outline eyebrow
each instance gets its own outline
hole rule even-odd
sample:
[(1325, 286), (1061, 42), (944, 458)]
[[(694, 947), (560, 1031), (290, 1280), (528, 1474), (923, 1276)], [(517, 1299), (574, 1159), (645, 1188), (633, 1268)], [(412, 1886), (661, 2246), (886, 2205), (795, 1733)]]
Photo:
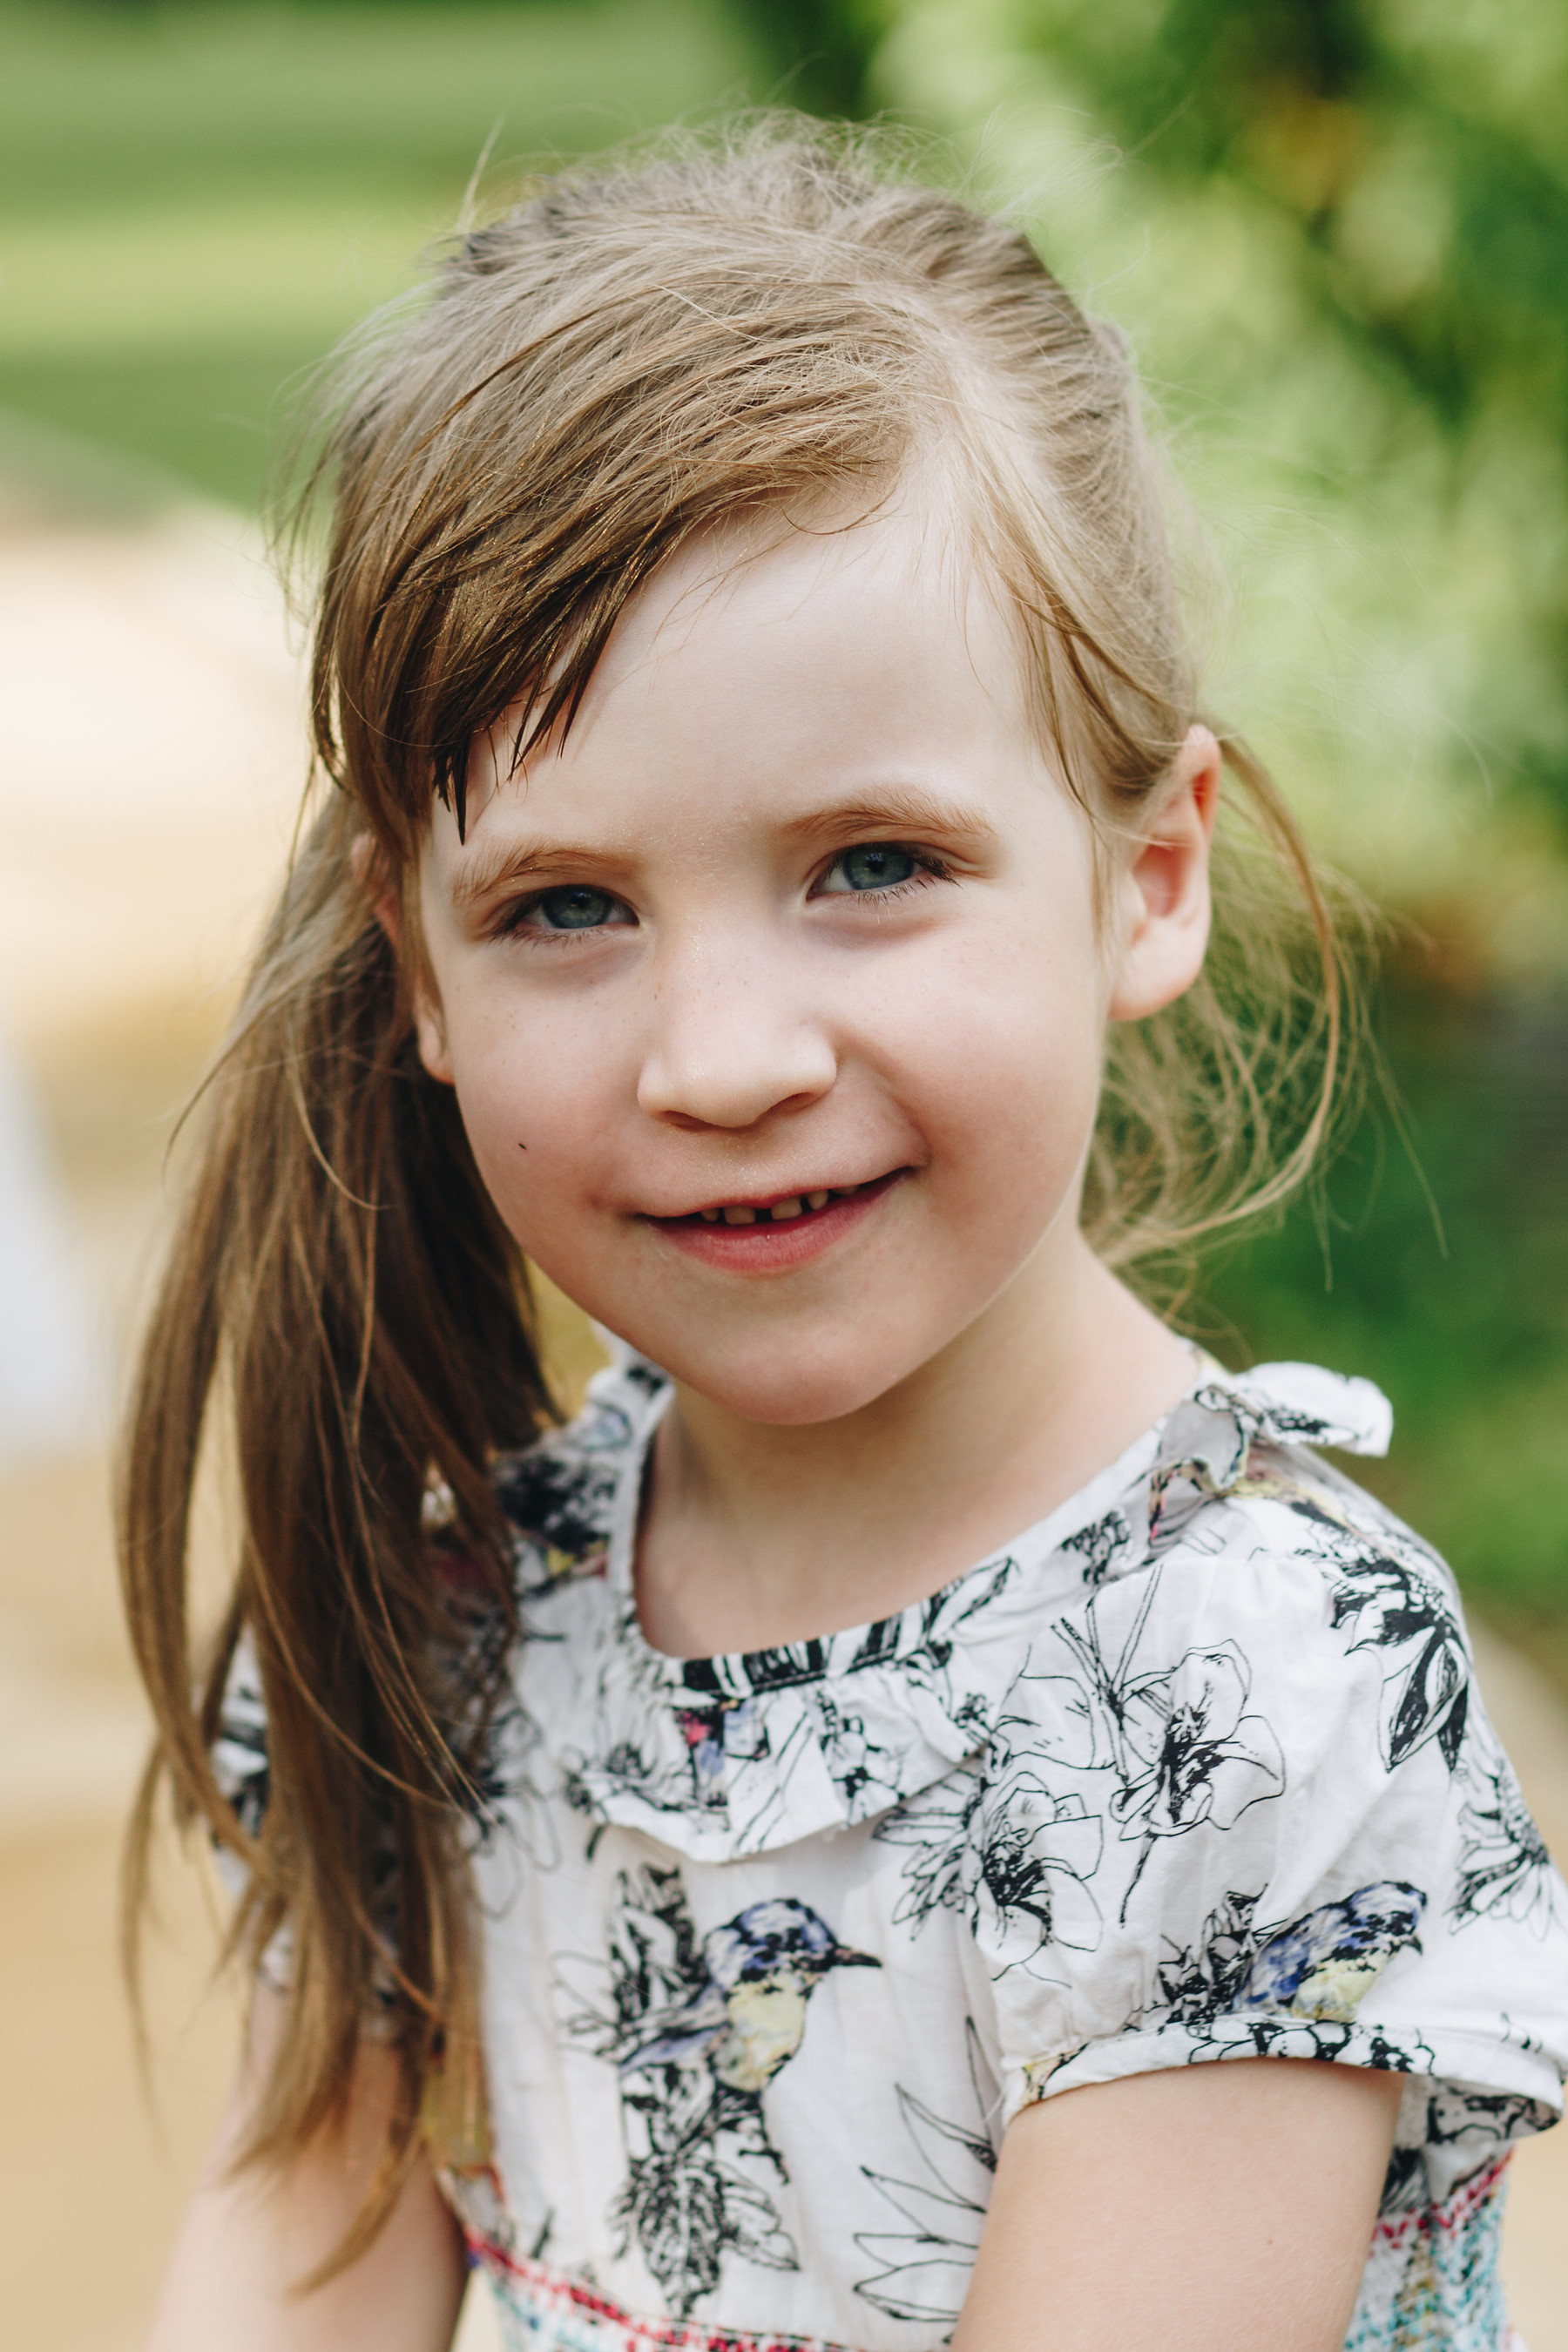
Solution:
[(532, 846), (499, 845), (475, 848), (451, 883), (450, 896), (453, 906), (460, 912), (470, 911), (501, 887), (515, 887), (562, 866), (589, 866), (602, 867), (608, 861), (605, 847), (551, 842)]
[(826, 834), (863, 835), (868, 833), (921, 837), (931, 835), (972, 851), (982, 851), (995, 845), (995, 829), (978, 810), (961, 802), (946, 800), (916, 785), (892, 785), (856, 801), (831, 801), (790, 821), (780, 829), (785, 838), (810, 839)]

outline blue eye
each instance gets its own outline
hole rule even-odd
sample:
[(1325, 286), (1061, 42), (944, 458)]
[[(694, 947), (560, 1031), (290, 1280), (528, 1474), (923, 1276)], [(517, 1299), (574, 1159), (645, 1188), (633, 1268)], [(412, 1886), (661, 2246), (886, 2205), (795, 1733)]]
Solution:
[(534, 910), (547, 928), (560, 931), (582, 930), (607, 925), (614, 919), (619, 902), (607, 894), (584, 886), (566, 886), (544, 892), (534, 903)]
[(849, 891), (861, 892), (889, 888), (910, 880), (919, 869), (919, 863), (911, 851), (895, 844), (879, 843), (857, 845), (842, 853), (836, 862), (835, 872), (841, 874)]

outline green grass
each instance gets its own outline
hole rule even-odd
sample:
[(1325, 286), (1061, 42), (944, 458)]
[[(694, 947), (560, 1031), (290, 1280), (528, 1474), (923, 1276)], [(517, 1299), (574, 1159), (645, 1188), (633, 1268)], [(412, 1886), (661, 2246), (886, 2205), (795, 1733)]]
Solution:
[(595, 147), (676, 118), (697, 118), (756, 93), (758, 67), (718, 0), (607, 0), (570, 6), (105, 7), (0, 8), (0, 406), (82, 436), (243, 505), (259, 498), (280, 389), (369, 308), (411, 282), (419, 249), (452, 227), (469, 176), (494, 135), (487, 186), (502, 186), (526, 165)]

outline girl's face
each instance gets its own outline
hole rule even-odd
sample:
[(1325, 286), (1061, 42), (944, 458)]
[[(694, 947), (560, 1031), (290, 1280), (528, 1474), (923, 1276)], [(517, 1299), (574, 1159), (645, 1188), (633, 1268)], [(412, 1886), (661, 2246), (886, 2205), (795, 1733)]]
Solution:
[(1031, 728), (1015, 637), (992, 600), (908, 513), (838, 531), (787, 533), (765, 553), (712, 539), (670, 561), (630, 605), (567, 739), (508, 777), (505, 730), (476, 748), (466, 844), (438, 806), (420, 877), (421, 918), (436, 994), (419, 1016), (426, 1066), (455, 1086), (478, 1165), (505, 1222), (531, 1258), (589, 1313), (712, 1402), (763, 1423), (810, 1423), (863, 1407), (938, 1356), (1021, 1278), (1042, 1283), (1071, 1250), (1108, 1016), (1152, 1010), (1186, 983), (1203, 953), (1201, 907), (1185, 964), (1170, 940), (1183, 874), (1130, 859), (1097, 931), (1090, 834)]

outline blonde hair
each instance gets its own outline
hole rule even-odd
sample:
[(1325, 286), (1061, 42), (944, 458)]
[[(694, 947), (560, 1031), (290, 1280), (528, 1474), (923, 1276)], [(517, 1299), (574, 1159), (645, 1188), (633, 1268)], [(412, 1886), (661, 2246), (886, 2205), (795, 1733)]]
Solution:
[[(373, 1979), (391, 1978), (402, 2085), (381, 2179), (343, 2259), (374, 2230), (416, 2147), (428, 2082), (473, 1998), (456, 1818), (481, 1768), (483, 1714), (498, 1695), (510, 1623), (506, 1540), (488, 1480), (494, 1453), (531, 1438), (551, 1412), (531, 1340), (523, 1267), (476, 1173), (449, 1092), (425, 1076), (412, 1045), (410, 990), (353, 867), (354, 840), (368, 832), (384, 877), (405, 887), (438, 796), (462, 821), (469, 745), (522, 699), (517, 753), (567, 726), (627, 600), (691, 535), (764, 508), (873, 505), (910, 468), (934, 460), (952, 481), (980, 556), (1018, 614), (1032, 694), (1068, 782), (1107, 842), (1140, 828), (1199, 709), (1173, 582), (1164, 479), (1143, 427), (1124, 339), (1080, 311), (1016, 228), (914, 178), (879, 142), (773, 118), (542, 180), (502, 217), (455, 238), (422, 299), (388, 313), (352, 346), (302, 511), (330, 510), (314, 644), (313, 733), (331, 793), (292, 869), (209, 1096), (204, 1154), (148, 1342), (131, 1427), (123, 1509), (125, 1588), (161, 1737), (136, 1834), (142, 1855), (157, 1778), (251, 1868), (234, 1935), (254, 1953), (286, 1918), (293, 1939), (293, 2023), (255, 2131), (254, 2152), (284, 2156), (342, 2107)], [(1084, 1213), (1095, 1246), (1116, 1263), (1168, 1252), (1282, 1197), (1310, 1166), (1331, 1116), (1345, 1026), (1334, 932), (1303, 841), (1261, 768), (1219, 730), (1250, 846), (1227, 856), (1211, 972), (1169, 1013), (1114, 1032)], [(235, 1594), (215, 1657), (193, 1674), (184, 1600), (191, 1482), (218, 1375), (237, 1433), (245, 1528)], [(433, 1663), (443, 1634), (418, 1507), (434, 1478), (447, 1486), (491, 1612), (477, 1711), (444, 1708)], [(269, 1717), (270, 1799), (264, 1821), (243, 1828), (216, 1782), (207, 1750), (240, 1629), (255, 1646)], [(395, 1932), (377, 1879), (395, 1862)]]

